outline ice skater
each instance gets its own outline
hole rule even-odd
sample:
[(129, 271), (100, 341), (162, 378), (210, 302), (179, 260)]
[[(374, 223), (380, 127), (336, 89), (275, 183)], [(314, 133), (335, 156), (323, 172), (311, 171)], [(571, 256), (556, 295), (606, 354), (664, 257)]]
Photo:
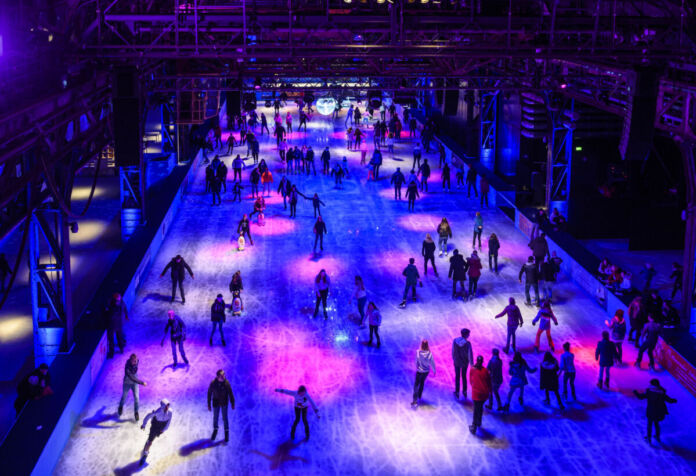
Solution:
[(243, 217), (238, 224), (237, 230), (237, 234), (246, 235), (248, 238), (250, 243), (253, 247), (253, 240), (250, 234), (250, 226), (248, 214), (244, 214)]
[(516, 350), (516, 330), (523, 325), (523, 319), (519, 307), (517, 306), (514, 298), (510, 296), (508, 306), (505, 307), (504, 310), (495, 316), (496, 319), (507, 315), (507, 331), (506, 344), (503, 350), (507, 355), (511, 345), (514, 353)]
[(563, 397), (567, 402), (568, 390), (568, 384), (570, 385), (573, 401), (577, 400), (576, 399), (575, 385), (576, 369), (574, 363), (574, 359), (575, 355), (570, 351), (570, 343), (566, 341), (563, 345), (564, 352), (561, 355), (559, 367), (559, 371), (563, 373)]
[(466, 260), (467, 266), (467, 272), (469, 279), (469, 288), (468, 299), (474, 299), (477, 295), (477, 284), (481, 274), (482, 265), (477, 253), (475, 249), (471, 256)]
[(209, 340), (209, 345), (213, 346), (213, 337), (216, 329), (218, 329), (220, 334), (222, 345), (226, 346), (222, 325), (226, 321), (226, 317), (225, 313), (226, 305), (222, 294), (218, 294), (215, 300), (211, 306), (211, 316), (212, 328)]
[(331, 172), (331, 175), (334, 176), (335, 180), (335, 188), (343, 188), (342, 185), (343, 170), (339, 163), (337, 162)]
[(645, 438), (646, 442), (651, 443), (652, 433), (653, 426), (655, 430), (655, 438), (659, 444), (661, 439), (659, 422), (663, 421), (668, 412), (666, 403), (676, 403), (677, 400), (668, 396), (665, 389), (661, 386), (658, 379), (650, 379), (650, 385), (645, 392), (639, 392), (635, 390), (633, 392), (640, 400), (647, 399), (647, 407), (646, 411), (647, 421), (647, 432)]
[(599, 365), (599, 376), (597, 384), (598, 389), (602, 389), (603, 383), (602, 379), (604, 375), (604, 387), (609, 390), (610, 382), (610, 368), (613, 366), (616, 355), (616, 348), (613, 342), (610, 341), (608, 331), (602, 331), (602, 339), (597, 344), (595, 352), (595, 359)]
[(401, 200), (401, 189), (405, 181), (405, 178), (403, 174), (400, 170), (400, 167), (397, 167), (394, 173), (391, 178), (390, 183), (394, 185), (394, 200)]
[(491, 394), (491, 376), (489, 370), (483, 366), (483, 356), (477, 356), (476, 361), (471, 370), (469, 377), (472, 389), (472, 398), (474, 406), (473, 421), (469, 428), (471, 434), (476, 434), (477, 429), (482, 426), (482, 420), (484, 403), (488, 400)]
[(225, 373), (223, 369), (219, 369), (216, 373), (216, 378), (209, 384), (207, 395), (207, 404), (208, 410), (213, 412), (213, 432), (210, 440), (215, 441), (218, 431), (219, 414), (222, 413), (224, 432), (224, 439), (225, 443), (229, 442), (229, 432), (228, 409), (228, 404), (233, 411), (235, 408), (235, 400), (230, 383), (226, 378)]
[(326, 319), (328, 318), (327, 309), (327, 298), (329, 293), (330, 279), (328, 275), (324, 269), (321, 269), (317, 275), (314, 284), (316, 300), (314, 313), (313, 317), (316, 318), (318, 314), (320, 303), (322, 306), (324, 317)]
[(171, 302), (174, 302), (176, 294), (177, 283), (178, 285), (183, 305), (185, 302), (185, 296), (183, 284), (186, 271), (190, 275), (191, 279), (194, 279), (194, 274), (189, 266), (181, 255), (177, 255), (167, 264), (159, 276), (163, 277), (167, 270), (171, 269), (170, 275), (172, 283)]
[(489, 269), (495, 272), (496, 276), (498, 273), (498, 255), (500, 247), (500, 243), (498, 238), (496, 234), (492, 233), (488, 240), (488, 251)]
[(413, 395), (411, 406), (414, 407), (418, 405), (422, 397), (425, 381), (427, 378), (431, 369), (436, 376), (436, 368), (433, 356), (430, 350), (428, 341), (423, 338), (419, 349), (416, 354), (416, 372)]
[(142, 455), (139, 463), (141, 467), (144, 465), (149, 454), (149, 451), (154, 440), (165, 432), (169, 427), (171, 422), (172, 414), (170, 410), (171, 403), (166, 398), (161, 400), (159, 408), (149, 413), (144, 419), (141, 429), (145, 430), (149, 421), (151, 420), (150, 430), (148, 438), (142, 451)]
[(173, 310), (168, 310), (168, 320), (164, 330), (164, 335), (161, 342), (162, 347), (168, 331), (170, 332), (171, 346), (173, 361), (173, 368), (177, 367), (178, 363), (176, 347), (178, 346), (180, 353), (185, 365), (189, 365), (189, 362), (186, 356), (184, 348), (184, 342), (186, 338), (186, 334), (185, 325), (182, 319), (178, 316), (177, 316)]
[(464, 327), (460, 332), (460, 337), (454, 338), (452, 345), (452, 356), (455, 372), (455, 387), (454, 394), (455, 400), (459, 400), (460, 382), (461, 381), (462, 396), (465, 400), (467, 397), (467, 371), (470, 364), (473, 360), (473, 354), (471, 342), (468, 340), (470, 335), (470, 330)]
[(322, 152), (321, 157), (322, 166), (322, 170), (325, 175), (328, 175), (330, 172), (330, 164), (331, 156), (330, 151), (328, 146), (326, 146), (324, 151)]
[(550, 397), (549, 392), (554, 393), (560, 410), (564, 410), (565, 408), (562, 402), (559, 392), (559, 384), (558, 379), (559, 373), (559, 366), (558, 362), (551, 352), (546, 351), (544, 355), (543, 360), (540, 365), (540, 390), (544, 390), (545, 394), (544, 404), (550, 405)]
[(503, 380), (502, 366), (503, 367), (502, 361), (499, 356), (499, 350), (495, 348), (492, 351), (492, 355), (488, 362), (487, 367), (491, 377), (491, 390), (488, 402), (487, 409), (492, 411), (493, 403), (493, 398), (495, 395), (497, 406), (496, 411), (501, 411), (502, 409), (501, 399), (499, 393)]
[(451, 227), (447, 219), (444, 216), (441, 221), (437, 227), (438, 238), (439, 256), (442, 257), (443, 253), (446, 257), (448, 254), (447, 244), (448, 240), (452, 238), (452, 232)]
[(121, 354), (123, 353), (126, 343), (125, 334), (123, 330), (123, 324), (124, 320), (129, 320), (127, 309), (120, 293), (114, 293), (105, 310), (105, 316), (107, 328), (107, 358), (113, 358), (115, 350), (114, 339), (115, 337)]
[(529, 291), (531, 286), (534, 288), (535, 296), (535, 302), (538, 307), (540, 304), (539, 292), (538, 275), (538, 270), (533, 256), (529, 256), (528, 261), (521, 267), (518, 278), (520, 283), (522, 283), (522, 276), (525, 275), (525, 295), (526, 299), (525, 304), (529, 306), (532, 305)]
[(535, 352), (539, 352), (541, 334), (545, 332), (547, 336), (548, 345), (552, 353), (555, 351), (553, 341), (551, 335), (551, 320), (557, 327), (558, 322), (552, 310), (549, 302), (545, 301), (542, 305), (536, 316), (532, 322), (532, 327), (539, 321), (539, 328), (536, 335), (534, 348)]
[(355, 279), (355, 290), (351, 297), (349, 301), (350, 303), (354, 298), (356, 301), (360, 317), (360, 324), (361, 328), (364, 327), (365, 313), (365, 308), (367, 299), (365, 286), (362, 277), (356, 274)]
[(448, 277), (452, 279), (452, 299), (457, 298), (457, 283), (459, 283), (462, 297), (466, 298), (466, 293), (464, 286), (467, 274), (467, 264), (462, 255), (460, 255), (458, 249), (453, 250), (453, 256), (449, 258), (450, 265)]
[(313, 251), (316, 255), (316, 251), (317, 241), (320, 245), (320, 251), (323, 251), (323, 238), (326, 233), (327, 235), (327, 228), (325, 223), (323, 220), (321, 215), (319, 215), (315, 223), (313, 230), (315, 237)]
[(377, 348), (381, 348), (381, 341), (379, 333), (379, 328), (382, 322), (382, 317), (380, 312), (376, 305), (372, 302), (370, 302), (367, 307), (367, 313), (369, 325), (369, 338), (368, 345), (372, 345), (373, 337), (373, 333), (376, 338), (376, 344)]
[(291, 439), (294, 440), (296, 428), (301, 418), (304, 426), (305, 434), (305, 441), (308, 441), (310, 437), (310, 431), (307, 417), (308, 407), (311, 406), (317, 418), (320, 419), (317, 406), (309, 395), (305, 386), (300, 384), (297, 391), (295, 391), (279, 388), (274, 391), (280, 393), (292, 396), (294, 399), (294, 406), (295, 418), (291, 430)]
[(438, 274), (434, 259), (435, 248), (435, 244), (430, 234), (428, 232), (422, 244), (422, 248), (421, 253), (424, 259), (424, 275), (427, 275), (427, 270), (428, 262), (430, 261), (432, 265), (433, 270), (436, 277), (438, 277)]
[(431, 174), (431, 169), (427, 159), (424, 159), (423, 163), (419, 170), (421, 177), (421, 191), (428, 192), (428, 180)]
[(483, 219), (480, 212), (477, 211), (475, 216), (474, 223), (472, 246), (475, 250), (476, 241), (478, 237), (478, 247), (480, 252), (482, 247), (481, 244), (481, 237), (483, 229)]
[(529, 366), (518, 350), (514, 354), (513, 359), (509, 367), (510, 383), (510, 387), (507, 398), (507, 402), (503, 408), (505, 412), (509, 411), (510, 404), (513, 396), (516, 390), (519, 390), (519, 398), (518, 398), (520, 405), (524, 405), (524, 388), (528, 383), (526, 375), (528, 373), (534, 373), (538, 369), (529, 367)]
[(400, 308), (406, 308), (407, 295), (410, 288), (413, 302), (416, 302), (416, 285), (420, 284), (422, 286), (419, 273), (415, 265), (415, 259), (410, 257), (409, 263), (403, 271), (402, 275), (406, 277), (405, 289), (404, 290), (402, 302), (400, 304)]
[(415, 209), (415, 200), (420, 196), (418, 191), (416, 182), (412, 180), (409, 184), (405, 195), (408, 200), (408, 211), (412, 213)]
[(314, 216), (314, 218), (317, 218), (317, 214), (320, 218), (321, 216), (321, 206), (326, 206), (324, 202), (321, 201), (317, 193), (315, 193), (312, 198), (304, 197), (304, 198), (311, 201), (313, 206)]
[(147, 386), (146, 382), (137, 377), (139, 361), (136, 354), (131, 354), (130, 358), (126, 361), (124, 373), (122, 394), (118, 408), (118, 413), (119, 417), (122, 415), (124, 406), (128, 393), (132, 391), (134, 399), (134, 412), (135, 422), (139, 421), (139, 386)]

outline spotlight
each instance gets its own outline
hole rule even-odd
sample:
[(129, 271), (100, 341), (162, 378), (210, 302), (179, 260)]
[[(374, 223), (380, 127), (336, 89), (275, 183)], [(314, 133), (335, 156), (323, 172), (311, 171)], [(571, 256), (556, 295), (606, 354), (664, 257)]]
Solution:
[(348, 4), (352, 3), (352, 0), (344, 0), (344, 2)]
[(384, 4), (386, 0), (377, 0), (377, 4)]
[(420, 3), (422, 4), (426, 4), (430, 1), (428, 0), (420, 0)]

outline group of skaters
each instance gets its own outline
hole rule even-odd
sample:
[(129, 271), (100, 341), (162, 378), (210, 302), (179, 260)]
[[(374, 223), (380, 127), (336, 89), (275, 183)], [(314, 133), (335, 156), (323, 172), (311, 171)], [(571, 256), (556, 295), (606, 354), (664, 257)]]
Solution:
[[(528, 375), (539, 371), (539, 387), (545, 394), (544, 404), (550, 405), (550, 393), (554, 394), (558, 407), (563, 410), (570, 394), (575, 401), (575, 357), (568, 342), (563, 344), (563, 352), (557, 360), (550, 327), (560, 324), (551, 307), (552, 286), (560, 269), (560, 258), (550, 251), (543, 232), (529, 244), (532, 254), (520, 270), (519, 279), (525, 278), (526, 304), (531, 305), (530, 290), (534, 289), (538, 310), (531, 326), (538, 325), (534, 346), (535, 353), (540, 351), (542, 334), (546, 334), (548, 346), (537, 369), (528, 363), (517, 348), (516, 333), (525, 321), (514, 297), (495, 318), (507, 316), (507, 331), (503, 353), (514, 352), (508, 368), (509, 389), (505, 400), (501, 398), (500, 391), (504, 381), (503, 362), (499, 349), (493, 349), (487, 363), (482, 355), (474, 356), (470, 329), (463, 329), (452, 344), (452, 357), (455, 369), (455, 399), (471, 397), (474, 405), (473, 420), (469, 428), (473, 435), (482, 427), (484, 408), (492, 411), (494, 399), (498, 412), (508, 412), (515, 393), (520, 405), (524, 406), (524, 389), (529, 384)], [(450, 223), (444, 217), (435, 230), (438, 240), (436, 244), (431, 235), (426, 234), (421, 251), (425, 275), (430, 264), (435, 275), (439, 277), (435, 260), (435, 251), (450, 262), (448, 277), (452, 279), (452, 297), (475, 298), (483, 266), (478, 253), (482, 252), (483, 216), (477, 211), (473, 222), (471, 255), (466, 258), (455, 248), (449, 258), (448, 242), (453, 235)], [(609, 388), (611, 367), (622, 361), (622, 342), (627, 334), (622, 310), (618, 310), (594, 350), (599, 369), (598, 388)], [(231, 384), (221, 368), (216, 373), (208, 388), (207, 405), (213, 416), (212, 441), (216, 440), (222, 413), (225, 442), (229, 441), (228, 409), (236, 406)], [(233, 302), (228, 306), (220, 293), (211, 304), (212, 330), (208, 342), (212, 346), (215, 333), (219, 332), (222, 345), (226, 345), (223, 329), (227, 311), (238, 317), (243, 309), (241, 271), (236, 271), (229, 286)], [(644, 392), (636, 392), (637, 397), (648, 401), (648, 428), (646, 439), (660, 438), (659, 422), (665, 418), (667, 403), (675, 402), (655, 378)], [(323, 250), (323, 237), (327, 232), (320, 208), (325, 205), (315, 193), (312, 197), (304, 195), (284, 175), (278, 187), (286, 209), (289, 201), (292, 218), (296, 215), (296, 206), (300, 197), (312, 202), (316, 221), (313, 231), (315, 235), (314, 250), (319, 245)], [(357, 303), (361, 329), (369, 324), (369, 346), (375, 339), (378, 349), (382, 344), (379, 331), (383, 318), (376, 304), (368, 299), (363, 279), (355, 276), (355, 289), (351, 296)], [(648, 353), (651, 368), (655, 368), (653, 354), (660, 328), (649, 312), (642, 310), (640, 301), (628, 309), (632, 333), (636, 322), (645, 314), (645, 323), (638, 331), (639, 350), (638, 366), (644, 353)], [(139, 463), (145, 463), (153, 441), (169, 429), (172, 418), (172, 402), (163, 398), (159, 407), (145, 416), (141, 428), (151, 427)], [(121, 296), (115, 294), (106, 309), (110, 358), (114, 353), (114, 337), (122, 354), (126, 344), (122, 321), (129, 318)], [(168, 310), (161, 346), (169, 335), (174, 369), (178, 364), (178, 356), (189, 366), (185, 351), (186, 325), (174, 310)], [(435, 359), (427, 340), (423, 340), (416, 354), (416, 369), (412, 405), (418, 407), (430, 371), (436, 372)], [(135, 422), (139, 421), (139, 387), (148, 384), (138, 376), (138, 357), (133, 353), (125, 364), (122, 394), (117, 413), (121, 416), (127, 395), (133, 393)], [(395, 189), (395, 199), (400, 199), (401, 185), (408, 183), (409, 211), (413, 209), (409, 193), (414, 184), (416, 198), (419, 190), (427, 191), (429, 172), (427, 159), (421, 164), (414, 151), (414, 168), (407, 182), (398, 168), (392, 179)], [(304, 385), (295, 390), (275, 389), (294, 398), (295, 415), (290, 435), (294, 439), (298, 423), (302, 420), (307, 441), (310, 433), (307, 417), (310, 406), (319, 418), (317, 407)], [(195, 274), (183, 258), (178, 254), (165, 267), (161, 275), (170, 270), (173, 303), (178, 287), (182, 304), (185, 304), (184, 281), (187, 273), (193, 280)], [(331, 280), (323, 268), (314, 279), (315, 302), (314, 317), (322, 310), (327, 319), (327, 302)], [(295, 156), (288, 151), (284, 156), (289, 171), (313, 172), (314, 153), (310, 147)], [(415, 302), (417, 285), (423, 285), (414, 258), (403, 271), (406, 281), (401, 307), (405, 307), (409, 292)], [(489, 270), (497, 274), (500, 242), (496, 234), (490, 234), (487, 242)], [(217, 188), (215, 181), (225, 182), (227, 170), (217, 156), (209, 166), (212, 170), (211, 188)], [(249, 228), (249, 217), (245, 215), (236, 231), (253, 246)], [(238, 155), (233, 162), (235, 186), (241, 182), (242, 159)], [(328, 147), (321, 153), (322, 173), (330, 173), (330, 153)], [(466, 182), (477, 196), (475, 170), (471, 179), (471, 168)], [(268, 170), (262, 159), (254, 170), (261, 176)], [(481, 200), (484, 207), (484, 189), (481, 181)], [(422, 141), (427, 151), (432, 140)], [(254, 213), (260, 213), (256, 205), (261, 197), (256, 197)], [(447, 160), (441, 160), (441, 167), (449, 167)], [(563, 382), (561, 398), (559, 378)], [(468, 278), (468, 291), (463, 289)]]

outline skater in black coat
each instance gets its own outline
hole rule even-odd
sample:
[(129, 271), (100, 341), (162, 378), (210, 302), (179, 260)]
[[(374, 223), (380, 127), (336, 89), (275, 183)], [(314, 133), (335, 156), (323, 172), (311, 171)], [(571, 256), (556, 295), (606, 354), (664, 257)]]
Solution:
[(219, 330), (223, 347), (226, 345), (223, 331), (222, 326), (226, 319), (225, 312), (226, 305), (223, 298), (223, 294), (218, 294), (216, 299), (211, 306), (211, 320), (213, 324), (212, 329), (209, 340), (209, 345), (212, 346), (213, 344), (213, 336), (217, 327)]
[(253, 246), (253, 240), (250, 234), (250, 225), (248, 215), (244, 213), (243, 217), (238, 224), (237, 235), (241, 233), (247, 236), (251, 246)]
[(405, 178), (403, 174), (400, 170), (400, 167), (397, 167), (396, 171), (392, 176), (390, 181), (394, 186), (394, 192), (395, 200), (401, 200), (401, 188), (405, 181)]
[(224, 370), (220, 369), (216, 373), (216, 378), (210, 383), (207, 394), (207, 405), (209, 411), (213, 411), (213, 423), (214, 427), (211, 439), (213, 442), (216, 438), (218, 430), (219, 413), (222, 412), (224, 431), (225, 436), (224, 441), (229, 442), (228, 403), (234, 411), (235, 407), (235, 400), (230, 383), (226, 378)]
[(330, 173), (330, 163), (331, 155), (330, 153), (328, 145), (322, 153), (321, 158), (323, 168), (322, 169), (324, 174), (327, 175)]
[(320, 250), (323, 251), (323, 235), (327, 233), (327, 229), (321, 215), (319, 215), (313, 229), (315, 236), (315, 240), (313, 249), (316, 254), (316, 247), (318, 241), (320, 244)]
[(416, 183), (413, 181), (409, 183), (405, 196), (408, 200), (408, 211), (413, 212), (415, 208), (415, 201), (419, 196), (418, 189)]
[(451, 189), (451, 173), (449, 165), (446, 160), (442, 169), (442, 185), (443, 191), (450, 191)]
[(122, 299), (121, 293), (114, 293), (105, 310), (105, 317), (107, 329), (107, 358), (112, 358), (114, 355), (114, 337), (116, 337), (120, 352), (123, 353), (126, 342), (125, 335), (123, 331), (123, 320), (129, 320), (126, 306)]
[(428, 191), (428, 187), (427, 182), (431, 174), (431, 169), (427, 159), (425, 159), (420, 169), (421, 179), (421, 191)]
[(191, 269), (181, 255), (177, 255), (165, 267), (160, 276), (163, 277), (167, 270), (171, 269), (172, 290), (171, 301), (175, 301), (177, 283), (178, 285), (182, 300), (182, 304), (185, 303), (185, 295), (183, 286), (183, 282), (185, 277), (185, 272), (188, 272), (191, 278), (194, 279), (194, 275)]
[(438, 274), (434, 259), (434, 255), (436, 246), (430, 234), (428, 233), (425, 238), (422, 244), (422, 251), (421, 253), (424, 258), (424, 275), (427, 275), (427, 269), (428, 261), (430, 261), (435, 275), (437, 278)]
[(299, 196), (301, 195), (294, 184), (293, 186), (292, 184), (292, 188), (288, 196), (289, 196), (290, 208), (290, 217), (296, 217), (297, 204)]
[(639, 392), (634, 389), (634, 393), (640, 400), (647, 399), (647, 407), (646, 411), (647, 421), (647, 433), (644, 439), (650, 444), (652, 435), (652, 428), (654, 425), (655, 431), (655, 439), (660, 443), (660, 428), (659, 423), (663, 421), (668, 412), (666, 403), (675, 403), (678, 401), (670, 397), (666, 394), (666, 390), (661, 386), (658, 379), (650, 379), (650, 385), (645, 392)]
[(458, 249), (454, 249), (453, 255), (450, 259), (450, 267), (448, 277), (452, 279), (453, 284), (452, 291), (452, 298), (456, 298), (456, 291), (457, 283), (459, 283), (463, 296), (466, 292), (464, 288), (464, 284), (466, 280), (468, 265), (463, 256), (459, 254)]
[(251, 191), (252, 197), (254, 197), (258, 196), (258, 185), (261, 176), (258, 168), (254, 168), (251, 173), (250, 175)]
[(309, 198), (308, 197), (304, 197), (305, 199), (313, 201), (312, 202), (315, 219), (317, 216), (321, 217), (321, 213), (320, 208), (322, 206), (326, 206), (319, 198), (317, 193), (315, 193), (313, 197)]

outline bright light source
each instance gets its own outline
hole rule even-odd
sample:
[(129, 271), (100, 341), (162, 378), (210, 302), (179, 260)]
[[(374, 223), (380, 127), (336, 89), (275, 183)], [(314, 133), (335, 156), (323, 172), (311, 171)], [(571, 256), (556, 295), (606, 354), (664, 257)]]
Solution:
[(576, 146), (575, 149), (575, 151), (581, 151), (583, 150), (582, 146)]
[(328, 98), (321, 98), (316, 102), (317, 111), (323, 115), (327, 116), (332, 114), (335, 110), (337, 105), (336, 99), (330, 97)]
[(560, 83), (560, 88), (563, 89), (564, 89), (568, 86), (567, 85), (566, 83), (562, 83), (561, 85)]

